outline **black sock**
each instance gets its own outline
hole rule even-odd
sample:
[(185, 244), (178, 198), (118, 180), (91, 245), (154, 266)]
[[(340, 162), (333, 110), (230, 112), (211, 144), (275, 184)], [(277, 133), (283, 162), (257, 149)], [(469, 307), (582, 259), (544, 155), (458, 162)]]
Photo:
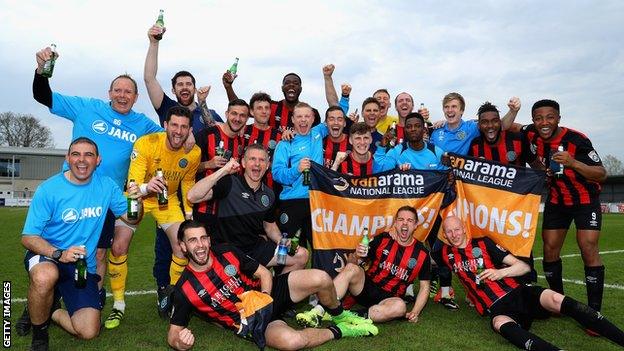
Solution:
[(551, 290), (559, 293), (564, 294), (563, 288), (562, 273), (562, 262), (560, 258), (556, 261), (552, 262), (543, 261), (543, 266), (544, 274)]
[(439, 275), (440, 287), (451, 287), (452, 285), (452, 274), (449, 268), (445, 266), (440, 266), (439, 269)]
[(601, 311), (601, 306), (603, 294), (605, 269), (604, 264), (600, 266), (590, 267), (586, 266), (584, 267), (585, 273), (585, 277), (588, 305), (592, 308), (597, 311)]
[(624, 346), (624, 332), (608, 320), (598, 312), (594, 310), (590, 307), (579, 302), (571, 298), (566, 296), (563, 300), (560, 313), (571, 317), (574, 319), (584, 327), (601, 335), (622, 346)]
[(338, 306), (337, 307), (333, 309), (323, 305), (322, 306), (325, 310), (327, 312), (332, 316), (336, 316), (342, 313), (344, 309), (343, 310), (342, 304), (338, 304)]
[(99, 293), (100, 305), (100, 306), (102, 310), (105, 305), (106, 301), (106, 290), (103, 286), (98, 292)]
[(523, 329), (516, 322), (508, 322), (500, 326), (500, 334), (511, 343), (520, 349), (529, 350), (535, 350), (539, 351), (544, 350), (551, 350), (558, 351), (560, 349), (537, 336)]
[(47, 340), (48, 338), (48, 334), (49, 320), (39, 325), (32, 324), (33, 338), (33, 340)]
[(327, 327), (333, 334), (334, 335), (334, 339), (339, 339), (342, 337), (342, 333), (340, 329), (336, 326), (332, 325)]

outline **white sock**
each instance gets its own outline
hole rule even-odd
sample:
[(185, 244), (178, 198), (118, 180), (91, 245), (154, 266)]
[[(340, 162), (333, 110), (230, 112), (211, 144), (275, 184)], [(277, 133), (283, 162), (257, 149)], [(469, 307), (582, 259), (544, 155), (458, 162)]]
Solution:
[(114, 301), (113, 306), (113, 308), (119, 310), (123, 312), (125, 311), (125, 301), (121, 300), (123, 301)]
[(309, 305), (314, 306), (316, 306), (319, 302), (316, 294), (313, 294), (309, 296)]
[(450, 298), (450, 287), (446, 286), (445, 287), (441, 287), (441, 297), (444, 298)]

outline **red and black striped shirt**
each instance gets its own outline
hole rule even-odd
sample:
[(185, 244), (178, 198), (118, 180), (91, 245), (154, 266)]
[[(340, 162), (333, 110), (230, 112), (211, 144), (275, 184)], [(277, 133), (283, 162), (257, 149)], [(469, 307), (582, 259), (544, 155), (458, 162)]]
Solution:
[(340, 165), (337, 170), (341, 173), (350, 175), (355, 176), (365, 176), (373, 174), (373, 159), (372, 155), (366, 163), (360, 163), (353, 158), (351, 153)]
[(472, 140), (469, 150), (469, 155), (499, 162), (505, 164), (511, 164), (519, 166), (526, 166), (526, 154), (528, 150), (528, 144), (522, 136), (522, 134), (505, 131), (500, 131), (498, 139), (495, 143), (489, 143), (483, 135)]
[(323, 141), (324, 149), (323, 153), (324, 165), (327, 168), (331, 168), (338, 152), (345, 152), (352, 149), (351, 145), (346, 134), (342, 134), (343, 138), (340, 142), (333, 142), (330, 136), (325, 137)]
[(397, 297), (403, 297), (408, 286), (417, 278), (420, 280), (430, 280), (430, 258), (427, 250), (422, 243), (416, 240), (409, 246), (402, 246), (386, 232), (380, 234), (371, 241), (368, 256), (371, 260), (370, 266), (366, 272), (367, 277), (381, 289)]
[[(243, 150), (243, 140), (240, 136), (230, 137), (225, 133), (221, 127), (219, 125), (207, 128), (197, 136), (196, 143), (200, 148), (201, 152), (201, 162), (212, 160), (215, 157), (217, 148), (222, 140), (224, 144), (223, 149), (231, 151), (233, 158), (240, 160)], [(199, 203), (195, 205), (195, 209), (198, 213), (205, 214), (216, 214), (217, 202), (212, 200)], [(208, 169), (196, 175), (196, 180), (199, 180), (215, 172), (217, 169)]]
[(172, 314), (170, 320), (170, 324), (186, 327), (189, 323), (193, 311), (229, 329), (238, 331), (241, 322), (240, 315), (235, 303), (240, 302), (238, 295), (250, 290), (259, 290), (260, 284), (259, 280), (254, 280), (253, 275), (258, 268), (259, 264), (231, 245), (223, 244), (210, 247), (210, 256), (212, 263), (208, 270), (201, 272), (194, 271), (190, 265), (186, 267), (174, 289)]
[[(522, 128), (530, 145), (529, 162), (537, 159), (547, 167), (552, 156), (557, 150), (560, 145), (575, 159), (589, 166), (601, 166), (602, 163), (590, 140), (584, 134), (568, 128), (562, 127), (560, 133), (556, 136), (547, 141), (541, 138), (533, 125), (528, 125)], [(598, 202), (601, 188), (600, 183), (588, 180), (575, 170), (568, 168), (564, 168), (564, 174), (560, 176), (553, 176), (550, 180), (550, 188), (547, 201), (553, 204), (569, 206), (590, 204)]]
[(494, 281), (485, 279), (479, 286), (476, 281), (477, 259), (482, 256), (484, 269), (497, 269), (503, 265), (503, 260), (509, 253), (501, 247), (495, 244), (491, 239), (486, 237), (470, 240), (466, 247), (462, 249), (445, 244), (440, 252), (441, 258), (446, 265), (456, 273), (467, 294), (467, 296), (474, 305), (477, 311), (481, 315), (486, 315), (493, 304), (521, 285), (517, 278), (509, 277)]
[[(293, 111), (289, 110), (285, 100), (278, 101), (280, 102), (274, 101), (271, 102), (271, 114), (269, 120), (269, 124), (273, 129), (277, 129), (282, 132), (286, 127), (293, 127), (292, 118)], [(315, 116), (314, 120), (313, 125), (314, 126), (320, 123), (320, 116), (318, 111), (314, 107), (313, 110)]]
[[(253, 125), (249, 125), (245, 127), (244, 140), (244, 144), (245, 146), (256, 143), (261, 143), (267, 151), (269, 155), (269, 159), (271, 160), (277, 144), (281, 139), (281, 134), (278, 129), (269, 127), (268, 129), (262, 130)], [(264, 181), (271, 189), (275, 186), (270, 168), (269, 167), (264, 177)]]

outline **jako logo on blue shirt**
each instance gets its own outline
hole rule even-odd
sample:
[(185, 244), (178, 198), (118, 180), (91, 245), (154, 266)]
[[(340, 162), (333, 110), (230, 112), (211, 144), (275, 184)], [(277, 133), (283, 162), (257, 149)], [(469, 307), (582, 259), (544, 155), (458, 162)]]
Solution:
[(79, 211), (73, 208), (66, 209), (62, 213), (62, 219), (64, 223), (71, 224), (76, 222), (84, 218), (93, 218), (100, 217), (103, 211), (101, 206), (97, 207), (92, 207), (84, 208)]
[(92, 127), (93, 131), (99, 134), (103, 134), (105, 133), (110, 136), (116, 137), (116, 138), (134, 143), (138, 137), (136, 135), (127, 131), (122, 130), (113, 126), (109, 127), (105, 121), (101, 120), (97, 120), (92, 123)]

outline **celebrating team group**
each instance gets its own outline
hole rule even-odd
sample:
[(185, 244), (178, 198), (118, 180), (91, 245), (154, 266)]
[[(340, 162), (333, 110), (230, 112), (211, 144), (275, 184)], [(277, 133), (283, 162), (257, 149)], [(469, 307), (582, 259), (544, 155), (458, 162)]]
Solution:
[[(144, 68), (144, 82), (161, 125), (131, 109), (139, 97), (136, 80), (126, 74), (113, 78), (108, 91), (110, 101), (61, 94), (51, 89), (45, 64), (59, 55), (49, 47), (36, 52), (37, 67), (33, 81), (33, 98), (73, 124), (72, 139), (62, 171), (38, 186), (23, 229), (22, 242), (27, 251), (24, 262), (30, 281), (27, 306), (16, 327), (20, 336), (32, 332), (31, 350), (49, 350), (48, 326), (53, 321), (78, 339), (96, 338), (106, 295), (103, 278), (109, 276), (114, 306), (103, 324), (107, 330), (119, 327), (126, 312), (125, 290), (132, 239), (144, 216), (151, 214), (156, 222), (154, 276), (158, 289), (158, 314), (169, 321), (167, 344), (177, 350), (192, 349), (197, 334), (187, 327), (194, 312), (259, 345), (286, 350), (310, 348), (341, 337), (375, 336), (380, 332), (376, 324), (395, 319), (417, 323), (430, 297), (451, 311), (459, 308), (451, 283), (452, 271), (465, 289), (470, 308), (490, 317), (492, 329), (521, 350), (560, 350), (528, 330), (532, 320), (558, 313), (573, 318), (592, 336), (603, 336), (624, 347), (624, 333), (600, 314), (605, 270), (598, 253), (601, 224), (599, 193), (607, 174), (589, 139), (582, 133), (560, 125), (560, 106), (555, 100), (537, 100), (531, 108), (532, 122), (524, 127), (514, 121), (521, 107), (519, 98), (510, 98), (505, 116), (489, 101), (479, 107), (476, 120), (464, 120), (465, 100), (459, 93), (448, 93), (442, 100), (443, 120), (432, 123), (424, 103), (415, 113), (414, 98), (404, 91), (392, 99), (388, 91), (380, 88), (351, 113), (349, 84), (342, 84), (339, 95), (332, 80), (333, 64), (322, 68), (328, 107), (322, 119), (318, 110), (299, 100), (303, 82), (297, 73), (287, 73), (282, 79), (283, 100), (275, 101), (263, 91), (253, 94), (248, 103), (235, 94), (236, 63), (221, 77), (229, 102), (223, 118), (206, 104), (211, 86), (197, 88), (194, 75), (181, 70), (171, 78), (173, 100), (156, 79), (160, 40), (166, 37), (163, 28), (155, 25), (148, 30), (149, 46)], [(532, 259), (516, 257), (487, 238), (472, 239), (467, 235), (464, 222), (458, 217), (439, 218), (424, 244), (412, 236), (418, 225), (418, 208), (403, 206), (396, 210), (391, 228), (357, 247), (345, 266), (335, 277), (320, 269), (306, 269), (313, 248), (309, 195), (310, 168), (313, 162), (349, 175), (362, 176), (393, 169), (448, 170), (447, 152), (546, 170), (547, 192), (542, 229), (545, 276), (550, 288), (532, 285)], [(586, 276), (587, 305), (564, 294), (560, 250), (573, 220)], [(87, 263), (86, 287), (75, 285), (75, 262), (84, 258)], [(313, 309), (296, 314), (292, 310), (302, 301), (317, 301)], [(283, 320), (291, 313), (304, 329), (295, 329)], [(290, 249), (285, 259), (279, 244), (285, 242)], [(398, 115), (388, 115), (393, 101)], [(437, 236), (440, 225), (444, 241)]]

